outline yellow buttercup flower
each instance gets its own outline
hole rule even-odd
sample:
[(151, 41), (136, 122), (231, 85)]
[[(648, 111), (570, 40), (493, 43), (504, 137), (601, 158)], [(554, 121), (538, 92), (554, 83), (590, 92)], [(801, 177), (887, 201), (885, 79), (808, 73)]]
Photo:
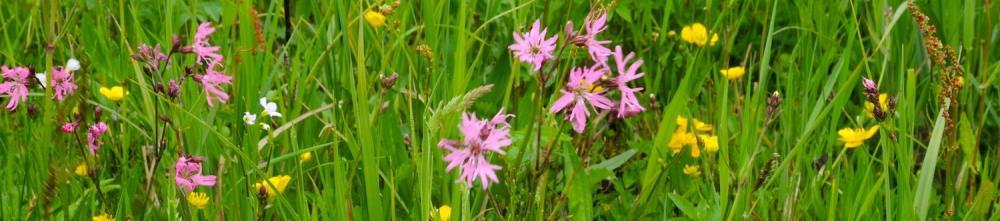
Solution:
[(703, 46), (707, 45), (712, 46), (718, 41), (718, 34), (712, 34), (710, 38), (707, 28), (702, 24), (697, 22), (688, 26), (684, 26), (681, 31), (681, 39), (689, 43), (695, 44), (699, 46)]
[(699, 166), (695, 165), (685, 165), (683, 169), (683, 173), (690, 176), (695, 177), (700, 176), (701, 172), (700, 171)]
[(268, 179), (267, 182), (262, 181), (254, 184), (254, 189), (257, 190), (262, 189), (260, 188), (265, 187), (269, 197), (272, 197), (279, 194), (283, 193), (288, 184), (291, 180), (291, 177), (287, 175), (281, 175), (279, 176), (275, 176)]
[(74, 173), (79, 176), (87, 176), (88, 174), (88, 169), (86, 165), (86, 163), (81, 163), (75, 168)]
[(376, 28), (384, 27), (386, 18), (383, 14), (373, 11), (369, 10), (365, 12), (363, 16), (366, 21), (372, 26)]
[[(888, 95), (885, 93), (880, 93), (878, 97), (879, 101), (879, 105), (880, 107), (883, 111), (887, 111), (888, 109)], [(874, 104), (870, 102), (866, 101), (864, 105), (866, 113), (866, 115), (870, 118), (874, 117)]]
[(112, 221), (116, 220), (110, 215), (106, 213), (104, 213), (98, 216), (95, 216), (91, 219), (94, 221)]
[(872, 137), (878, 132), (879, 126), (875, 125), (868, 129), (860, 128), (853, 128), (855, 129), (848, 128), (844, 128), (838, 131), (839, 138), (837, 139), (844, 143), (844, 148), (855, 148), (863, 144), (864, 141)]
[(738, 67), (733, 67), (721, 70), (720, 71), (721, 74), (729, 80), (732, 80), (737, 79), (741, 77), (745, 74), (745, 69), (741, 66), (736, 66)]
[(693, 119), (695, 129), (701, 132), (709, 132), (713, 130), (714, 128), (714, 126), (710, 124), (705, 123), (697, 119)]
[(719, 149), (718, 140), (718, 136), (699, 135), (700, 140), (701, 139), (705, 146), (706, 150), (710, 153), (714, 153), (718, 151)]
[(311, 152), (305, 152), (300, 155), (300, 162), (306, 162), (311, 161), (312, 157), (313, 157)]
[(109, 100), (114, 101), (119, 101), (125, 97), (126, 93), (123, 87), (119, 86), (113, 86), (112, 88), (102, 87), (98, 91)]
[(209, 197), (205, 193), (197, 192), (192, 192), (187, 196), (187, 200), (189, 204), (190, 204), (198, 209), (202, 209), (206, 206), (209, 201)]

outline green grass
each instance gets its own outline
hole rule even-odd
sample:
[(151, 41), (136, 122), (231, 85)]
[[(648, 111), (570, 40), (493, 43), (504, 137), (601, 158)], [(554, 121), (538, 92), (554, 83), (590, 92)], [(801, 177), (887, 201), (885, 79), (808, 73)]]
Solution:
[[(995, 85), (1000, 74), (1000, 5), (990, 0), (917, 0), (916, 4), (937, 28), (936, 38), (956, 50), (964, 84), (949, 107), (937, 95), (946, 85), (924, 44), (921, 30), (903, 0), (837, 1), (549, 1), (527, 0), (493, 1), (378, 1), (17, 0), (0, 3), (0, 65), (26, 67), (42, 72), (76, 57), (84, 67), (74, 75), (80, 89), (63, 101), (50, 100), (55, 90), (32, 85), (28, 98), (14, 111), (0, 110), (0, 217), (4, 220), (86, 220), (106, 212), (122, 220), (430, 220), (440, 206), (451, 206), (453, 220), (1000, 220), (1000, 113), (1000, 89)], [(637, 95), (647, 111), (621, 121), (608, 111), (592, 114), (583, 133), (575, 133), (562, 114), (549, 113), (572, 68), (591, 64), (586, 49), (567, 44), (563, 26), (570, 20), (578, 31), (592, 8), (608, 11), (608, 29), (598, 36), (642, 58), (644, 76), (631, 84), (645, 89)], [(462, 139), (458, 127), (463, 111), (489, 118), (501, 109), (516, 116), (510, 120), (512, 142), (505, 155), (486, 155), (497, 166), (500, 181), (483, 190), (478, 181), (471, 188), (458, 181), (459, 171), (445, 172), (447, 151), (437, 147), (440, 139)], [(232, 98), (223, 105), (207, 106), (202, 88), (184, 71), (195, 62), (194, 56), (175, 54), (159, 74), (145, 74), (143, 64), (130, 58), (140, 44), (159, 45), (167, 52), (174, 34), (187, 46), (201, 23), (208, 21), (217, 29), (210, 42), (221, 47), (223, 72), (233, 77), (233, 84), (222, 87)], [(525, 32), (536, 19), (559, 37), (556, 62), (548, 63), (541, 73), (515, 58), (506, 47), (514, 42), (512, 32)], [(191, 206), (172, 178), (174, 163), (182, 154), (204, 156), (204, 172), (219, 177), (216, 186), (196, 188), (211, 198), (204, 210)], [(710, 133), (719, 136), (719, 151), (691, 158), (689, 146), (675, 155), (669, 147), (680, 116), (699, 119), (716, 127)], [(882, 122), (865, 115), (862, 77), (876, 80), (879, 90), (896, 99), (895, 110)], [(838, 129), (880, 125), (878, 133), (858, 148), (847, 149), (838, 138)], [(699, 46), (681, 40), (682, 28), (698, 21), (720, 37), (714, 46)], [(110, 128), (96, 157), (87, 153), (86, 127), (96, 122), (95, 108)], [(285, 192), (262, 200), (253, 184), (279, 174), (293, 177)], [(243, 123), (243, 112), (261, 113), (260, 97), (277, 103), (283, 118), (257, 117), (272, 130)], [(372, 27), (362, 15), (382, 7), (393, 8), (384, 27)], [(177, 99), (154, 90), (169, 79), (185, 79)], [(97, 92), (100, 87), (124, 86), (129, 93), (122, 101), (111, 101)], [(720, 68), (746, 66), (746, 75), (731, 81), (719, 74)], [(58, 131), (60, 124), (82, 118), (81, 126), (73, 135)], [(776, 91), (782, 100), (769, 115), (768, 99)], [(700, 177), (684, 174), (685, 165), (700, 166)], [(94, 174), (80, 177), (73, 172), (82, 163)], [(395, 83), (387, 88), (382, 78), (398, 72)], [(299, 161), (309, 151), (313, 160)], [(0, 105), (12, 99), (3, 93)]]

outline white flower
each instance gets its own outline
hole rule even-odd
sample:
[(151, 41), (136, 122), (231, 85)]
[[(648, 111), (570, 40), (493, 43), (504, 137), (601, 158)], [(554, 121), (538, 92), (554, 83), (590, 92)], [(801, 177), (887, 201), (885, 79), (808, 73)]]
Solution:
[(245, 112), (244, 116), (243, 117), (243, 121), (248, 125), (252, 125), (256, 123), (256, 121), (257, 115), (253, 114), (248, 113), (250, 112)]
[(42, 88), (46, 88), (47, 86), (47, 77), (46, 73), (36, 73), (35, 76), (41, 84)]
[(261, 114), (265, 116), (276, 117), (282, 117), (282, 114), (277, 111), (277, 107), (276, 103), (272, 102), (267, 102), (266, 98), (262, 97), (260, 100), (260, 103), (264, 110)]
[(260, 126), (263, 130), (270, 130), (271, 128), (272, 127), (268, 124), (262, 122), (261, 121)]
[(68, 60), (66, 65), (66, 69), (70, 71), (76, 71), (82, 68), (79, 61), (74, 58), (72, 58)]

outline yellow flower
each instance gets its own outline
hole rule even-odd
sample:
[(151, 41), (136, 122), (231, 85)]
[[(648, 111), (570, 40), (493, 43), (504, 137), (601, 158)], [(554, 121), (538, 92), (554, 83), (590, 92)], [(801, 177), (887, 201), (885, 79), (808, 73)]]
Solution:
[[(887, 111), (888, 109), (888, 95), (884, 93), (880, 93), (878, 97), (879, 101), (879, 105), (880, 107), (883, 111)], [(870, 102), (866, 101), (864, 105), (867, 116), (870, 118), (874, 117), (874, 104)]]
[(870, 138), (878, 132), (879, 127), (880, 126), (876, 125), (866, 130), (863, 128), (857, 128), (853, 129), (849, 128), (844, 128), (838, 131), (839, 138), (837, 139), (844, 143), (844, 148), (854, 148), (862, 145), (864, 141)]
[(695, 129), (702, 132), (709, 132), (713, 130), (714, 128), (714, 126), (710, 124), (705, 123), (697, 119), (693, 119)]
[(726, 69), (720, 70), (720, 73), (729, 80), (732, 80), (737, 79), (741, 77), (745, 74), (745, 69), (741, 66), (736, 66), (738, 67), (733, 67)]
[(702, 141), (704, 144), (706, 149), (709, 153), (713, 153), (718, 151), (719, 150), (718, 141), (718, 136), (699, 135), (699, 137)]
[(691, 144), (691, 157), (694, 158), (699, 158), (701, 154), (701, 151), (699, 146), (697, 145), (697, 141), (695, 141), (695, 142)]
[(110, 215), (106, 213), (104, 213), (98, 216), (95, 216), (91, 219), (94, 221), (112, 221), (116, 220)]
[(700, 46), (704, 46), (707, 44), (712, 47), (718, 40), (718, 35), (713, 33), (710, 39), (709, 37), (709, 33), (706, 27), (702, 24), (697, 22), (693, 24), (688, 26), (684, 26), (681, 31), (681, 38), (685, 41)]
[(683, 173), (690, 176), (695, 177), (700, 176), (701, 172), (700, 171), (699, 166), (695, 165), (685, 165), (683, 169)]
[(98, 91), (109, 100), (113, 101), (117, 101), (122, 100), (126, 93), (124, 89), (120, 86), (115, 86), (111, 88), (101, 87)]
[(674, 154), (679, 153), (683, 148), (683, 146), (691, 144), (697, 144), (696, 136), (692, 133), (687, 132), (683, 130), (677, 130), (672, 136), (670, 141), (667, 146), (672, 150)]
[(376, 28), (384, 27), (386, 18), (383, 14), (373, 11), (369, 10), (365, 12), (363, 16), (366, 21), (372, 26)]
[(187, 196), (187, 200), (190, 204), (198, 209), (203, 209), (205, 206), (209, 201), (209, 197), (205, 193), (197, 192), (192, 192)]
[(312, 157), (312, 153), (310, 152), (305, 152), (300, 155), (300, 162), (306, 162), (311, 161)]
[(268, 179), (267, 182), (263, 181), (254, 184), (254, 189), (257, 190), (262, 189), (260, 188), (265, 187), (269, 197), (272, 197), (278, 194), (283, 193), (289, 182), (291, 181), (291, 177), (287, 175), (282, 175), (278, 176), (275, 176)]
[(682, 130), (686, 131), (688, 124), (688, 119), (679, 115), (678, 115), (676, 119), (676, 122), (678, 126), (678, 130)]
[(74, 173), (79, 176), (87, 176), (88, 174), (88, 169), (86, 165), (86, 163), (81, 163), (75, 168)]
[(965, 82), (965, 81), (964, 77), (960, 76), (958, 76), (956, 81), (957, 81), (958, 86), (960, 87), (964, 86)]
[(438, 210), (439, 215), (440, 213), (440, 220), (443, 221), (449, 221), (451, 217), (452, 209), (451, 207), (447, 205), (442, 205)]

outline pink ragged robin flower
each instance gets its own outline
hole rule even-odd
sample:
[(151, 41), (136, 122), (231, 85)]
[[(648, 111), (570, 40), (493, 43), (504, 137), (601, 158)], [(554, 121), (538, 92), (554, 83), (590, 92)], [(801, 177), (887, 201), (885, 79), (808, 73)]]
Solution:
[[(225, 103), (229, 99), (229, 95), (219, 87), (223, 84), (232, 84), (232, 77), (221, 73), (210, 68), (205, 75), (195, 75), (194, 77), (195, 81), (201, 83), (202, 87), (206, 94), (207, 102), (209, 106), (213, 106), (213, 99), (221, 103)], [(213, 67), (213, 65), (209, 67)]]
[(88, 146), (91, 154), (95, 156), (97, 152), (103, 144), (99, 139), (101, 136), (107, 132), (108, 128), (106, 124), (102, 122), (98, 122), (97, 124), (91, 126), (88, 130), (87, 138), (88, 142)]
[(468, 187), (472, 187), (475, 180), (479, 179), (484, 190), (488, 188), (490, 183), (499, 183), (496, 173), (501, 167), (490, 163), (485, 157), (489, 151), (504, 155), (502, 148), (511, 145), (509, 126), (506, 120), (514, 115), (504, 114), (502, 109), (491, 119), (478, 119), (475, 114), (463, 113), (463, 118), (459, 128), (464, 137), (462, 141), (443, 139), (439, 142), (438, 146), (451, 152), (442, 159), (449, 163), (445, 171), (449, 171), (461, 165), (461, 174), (458, 181), (464, 181)]
[(635, 53), (629, 53), (625, 56), (621, 46), (616, 46), (613, 55), (615, 59), (616, 65), (617, 76), (614, 81), (617, 88), (621, 93), (620, 102), (618, 109), (618, 117), (622, 118), (636, 114), (645, 110), (641, 105), (636, 96), (635, 93), (643, 90), (643, 88), (630, 88), (627, 83), (643, 76), (645, 74), (638, 71), (643, 62), (641, 58), (630, 64), (627, 63), (634, 58)]
[(181, 156), (174, 165), (175, 178), (175, 182), (178, 187), (181, 187), (188, 191), (193, 191), (198, 186), (213, 186), (216, 182), (216, 176), (202, 174), (202, 166), (203, 158), (199, 156), (191, 156), (187, 157)]
[(20, 101), (26, 100), (28, 92), (28, 86), (30, 82), (29, 76), (31, 76), (30, 72), (27, 68), (21, 67), (8, 68), (7, 66), (1, 66), (0, 70), (2, 70), (2, 78), (12, 80), (0, 83), (0, 94), (5, 94), (9, 95), (10, 99), (7, 104), (6, 108), (12, 111), (16, 109)]
[(79, 124), (79, 122), (67, 122), (69, 123), (64, 123), (64, 124), (60, 126), (60, 131), (64, 132), (65, 133), (74, 133)]
[(589, 54), (595, 63), (604, 65), (607, 61), (607, 57), (612, 54), (611, 50), (604, 45), (609, 44), (613, 41), (607, 40), (598, 40), (597, 35), (606, 29), (607, 13), (600, 11), (592, 14), (585, 19), (584, 28), (585, 33), (581, 35), (575, 35), (572, 31), (572, 26), (568, 26), (566, 31), (572, 35), (571, 41), (578, 46), (586, 46)]
[(555, 44), (558, 38), (558, 34), (546, 40), (545, 36), (548, 28), (541, 28), (540, 20), (535, 20), (530, 31), (522, 33), (513, 33), (514, 41), (516, 42), (508, 47), (521, 62), (532, 64), (535, 71), (541, 70), (542, 64), (548, 60), (555, 58), (551, 53), (556, 49)]
[(64, 100), (66, 96), (74, 94), (75, 90), (77, 89), (77, 85), (73, 81), (73, 76), (70, 69), (59, 67), (57, 67), (52, 69), (52, 75), (51, 84), (53, 88), (54, 92), (54, 98), (59, 101)]
[(215, 31), (210, 22), (201, 23), (195, 35), (193, 44), (185, 48), (186, 50), (196, 54), (196, 63), (210, 66), (215, 63), (221, 62), (223, 56), (218, 53), (220, 47), (211, 45), (209, 42), (209, 35), (213, 34)]
[(549, 112), (554, 113), (563, 111), (573, 104), (573, 106), (566, 117), (573, 125), (573, 129), (580, 134), (584, 131), (587, 119), (590, 114), (586, 104), (589, 104), (596, 109), (611, 109), (614, 104), (611, 100), (601, 95), (608, 90), (602, 87), (597, 85), (598, 81), (607, 71), (598, 65), (594, 65), (588, 68), (574, 68), (570, 73), (569, 80), (566, 84), (566, 89), (561, 90), (562, 96), (555, 102)]

